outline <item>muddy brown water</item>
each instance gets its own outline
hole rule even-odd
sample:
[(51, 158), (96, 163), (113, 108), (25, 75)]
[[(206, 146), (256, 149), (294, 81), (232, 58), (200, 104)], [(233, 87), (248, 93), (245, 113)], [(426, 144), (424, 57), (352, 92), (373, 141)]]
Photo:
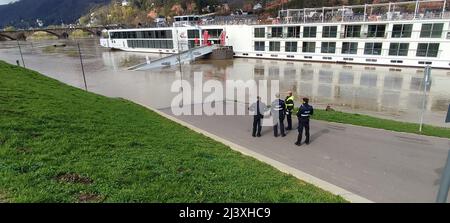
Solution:
[[(152, 60), (165, 56), (160, 54), (140, 53), (113, 51), (99, 47), (99, 39), (84, 39), (79, 41), (84, 61), (87, 82), (89, 91), (112, 97), (120, 97), (154, 108), (168, 108), (176, 94), (170, 91), (173, 82), (182, 78), (193, 84), (194, 72), (203, 72), (203, 80), (217, 80), (224, 84), (227, 80), (280, 80), (280, 92), (294, 91), (297, 101), (304, 96), (310, 97), (314, 106), (323, 108), (330, 104), (336, 110), (372, 115), (379, 117), (418, 123), (423, 103), (423, 69), (375, 66), (332, 64), (237, 58), (230, 60), (199, 60), (193, 63), (183, 65), (183, 78), (179, 72), (178, 66), (142, 72), (128, 71), (128, 67), (145, 62), (147, 57)], [(27, 67), (75, 87), (84, 88), (83, 79), (75, 40), (41, 40), (35, 41), (20, 42)], [(427, 92), (426, 101), (425, 123), (439, 126), (450, 127), (450, 125), (444, 123), (447, 110), (450, 100), (450, 70), (433, 69), (432, 74), (432, 82)], [(16, 65), (16, 60), (21, 61), (17, 43), (13, 41), (2, 41), (0, 45), (0, 59)], [(64, 43), (66, 47), (54, 47)]]

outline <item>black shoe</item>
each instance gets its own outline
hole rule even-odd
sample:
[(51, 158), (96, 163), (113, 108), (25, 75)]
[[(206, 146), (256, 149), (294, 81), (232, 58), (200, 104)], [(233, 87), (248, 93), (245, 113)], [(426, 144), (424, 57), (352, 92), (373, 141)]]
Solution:
[(309, 145), (311, 143), (308, 141), (304, 143), (307, 145)]
[(261, 134), (258, 134), (257, 137), (261, 137)]
[(295, 145), (300, 146), (301, 146), (301, 143), (297, 142), (296, 141)]
[(280, 136), (285, 137), (286, 137), (286, 134), (284, 134)]
[(279, 135), (274, 135), (274, 137), (279, 137)]
[(256, 137), (256, 135), (252, 135), (252, 137)]
[(288, 131), (293, 129), (291, 128), (286, 128), (287, 131), (288, 129)]

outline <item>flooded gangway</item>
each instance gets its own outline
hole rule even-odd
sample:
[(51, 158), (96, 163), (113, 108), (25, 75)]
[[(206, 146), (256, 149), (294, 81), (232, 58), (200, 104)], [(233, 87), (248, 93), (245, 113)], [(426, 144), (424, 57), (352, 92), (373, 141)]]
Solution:
[(157, 68), (166, 67), (186, 62), (193, 61), (198, 58), (209, 54), (213, 52), (213, 50), (217, 47), (214, 45), (210, 46), (202, 46), (190, 49), (186, 51), (180, 53), (167, 56), (159, 59), (134, 66), (129, 68), (129, 70), (138, 71), (142, 71), (149, 70)]

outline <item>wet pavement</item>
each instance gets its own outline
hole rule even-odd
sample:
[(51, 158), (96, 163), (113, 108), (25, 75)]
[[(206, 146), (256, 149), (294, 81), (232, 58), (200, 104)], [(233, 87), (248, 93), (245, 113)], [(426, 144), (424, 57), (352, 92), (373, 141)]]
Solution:
[[(196, 116), (192, 115), (174, 116), (171, 109), (167, 108), (160, 111), (231, 142), (311, 175), (375, 202), (435, 202), (439, 186), (439, 182), (450, 146), (450, 142), (446, 139), (396, 132), (311, 120), (311, 145), (294, 146), (297, 138), (297, 131), (290, 131), (285, 138), (273, 136), (272, 127), (263, 127), (262, 138), (253, 138), (251, 134), (253, 118), (248, 116)], [(296, 127), (298, 121), (294, 121)]]

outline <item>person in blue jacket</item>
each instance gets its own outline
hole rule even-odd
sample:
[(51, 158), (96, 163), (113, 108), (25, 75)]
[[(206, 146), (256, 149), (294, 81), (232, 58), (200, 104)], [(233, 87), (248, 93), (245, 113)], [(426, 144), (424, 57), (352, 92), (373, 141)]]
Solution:
[(303, 98), (303, 103), (299, 108), (297, 115), (299, 122), (297, 143), (296, 141), (295, 145), (300, 146), (301, 146), (303, 133), (303, 129), (305, 129), (305, 133), (306, 139), (305, 143), (308, 145), (310, 142), (310, 116), (313, 115), (314, 111), (313, 107), (309, 104), (309, 99), (307, 98)]

